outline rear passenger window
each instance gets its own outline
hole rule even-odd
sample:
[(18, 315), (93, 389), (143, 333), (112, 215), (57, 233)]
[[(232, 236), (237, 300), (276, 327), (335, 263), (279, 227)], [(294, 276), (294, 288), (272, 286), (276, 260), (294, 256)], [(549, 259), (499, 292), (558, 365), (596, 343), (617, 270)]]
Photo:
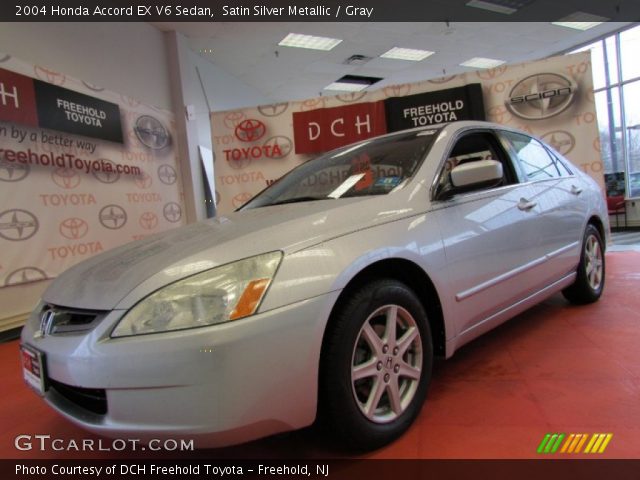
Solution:
[(518, 160), (528, 180), (543, 180), (567, 175), (566, 168), (561, 172), (556, 164), (556, 159), (552, 157), (546, 149), (541, 143), (534, 139), (525, 135), (503, 131), (502, 135), (509, 141), (517, 155)]

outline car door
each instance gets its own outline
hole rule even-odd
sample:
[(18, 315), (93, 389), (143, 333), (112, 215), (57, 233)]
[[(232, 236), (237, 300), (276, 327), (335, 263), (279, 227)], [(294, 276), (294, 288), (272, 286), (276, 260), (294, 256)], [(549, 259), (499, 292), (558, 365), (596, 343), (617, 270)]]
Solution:
[[(530, 200), (536, 193), (529, 184), (521, 183), (516, 167), (492, 130), (471, 130), (464, 132), (454, 139), (436, 180), (433, 196), (433, 211), (442, 233), (449, 283), (449, 305), (458, 335), (476, 336), (475, 329), (478, 335), (493, 326), (492, 318), (535, 290), (537, 285), (532, 284), (532, 272), (540, 258), (540, 234), (537, 223), (540, 207)], [(455, 195), (447, 199), (439, 198), (438, 192), (446, 190), (443, 186), (450, 182), (450, 172), (457, 164), (489, 158), (500, 161), (503, 166), (503, 179), (499, 184)], [(478, 328), (482, 323), (485, 328)]]
[(580, 256), (582, 236), (588, 203), (583, 198), (581, 180), (571, 172), (568, 167), (543, 143), (525, 134), (508, 131), (497, 132), (508, 143), (507, 147), (517, 163), (531, 192), (531, 201), (537, 204), (539, 218), (536, 222), (539, 230), (541, 252), (545, 261), (536, 269), (536, 283), (549, 284), (574, 271)]

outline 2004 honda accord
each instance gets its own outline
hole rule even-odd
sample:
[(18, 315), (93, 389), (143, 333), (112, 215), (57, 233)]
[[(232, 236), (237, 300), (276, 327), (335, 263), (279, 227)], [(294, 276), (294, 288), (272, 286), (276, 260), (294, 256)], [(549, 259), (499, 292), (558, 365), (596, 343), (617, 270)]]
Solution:
[(106, 436), (146, 438), (179, 437), (195, 438), (197, 446), (227, 445), (309, 425), (317, 418), (338, 437), (357, 449), (375, 448), (393, 440), (409, 427), (421, 408), (427, 392), (434, 356), (449, 357), (462, 345), (558, 291), (573, 303), (595, 302), (604, 290), (604, 250), (609, 221), (602, 192), (594, 181), (542, 141), (507, 127), (481, 122), (460, 122), (391, 134), (338, 149), (294, 169), (234, 213), (150, 237), (103, 253), (70, 269), (52, 283), (22, 331), (22, 350), (25, 379), (61, 414), (82, 427)]

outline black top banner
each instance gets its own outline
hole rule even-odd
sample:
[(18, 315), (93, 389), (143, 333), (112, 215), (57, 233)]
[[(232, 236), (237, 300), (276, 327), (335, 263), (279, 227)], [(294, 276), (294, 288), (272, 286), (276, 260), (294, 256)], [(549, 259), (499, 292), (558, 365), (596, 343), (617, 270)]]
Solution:
[(424, 126), (463, 120), (485, 120), (485, 114), (482, 90), (480, 82), (459, 87), (400, 97), (393, 97), (385, 100), (385, 106), (387, 126), (388, 131), (391, 132)]
[(489, 4), (489, 9), (476, 7), (467, 0), (361, 0), (322, 0), (311, 2), (299, 0), (273, 0), (265, 1), (225, 0), (217, 3), (207, 0), (196, 0), (151, 2), (120, 0), (16, 0), (16, 2), (0, 2), (0, 21), (97, 21), (102, 22), (119, 21), (186, 22), (236, 22), (287, 21), (304, 22), (433, 21), (444, 22), (557, 21), (579, 10), (600, 17), (605, 21), (636, 21), (640, 19), (640, 2), (629, 0), (622, 2), (603, 0), (552, 2), (548, 0), (532, 0), (517, 2), (480, 2), (480, 6)]
[(38, 80), (34, 80), (36, 102), (38, 121), (40, 127), (119, 143), (123, 143), (123, 138), (119, 106), (102, 100)]

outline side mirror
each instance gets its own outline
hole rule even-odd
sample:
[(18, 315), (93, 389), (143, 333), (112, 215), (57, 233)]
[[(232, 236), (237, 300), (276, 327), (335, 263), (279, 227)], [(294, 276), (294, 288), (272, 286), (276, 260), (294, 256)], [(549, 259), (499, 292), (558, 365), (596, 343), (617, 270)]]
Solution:
[(460, 165), (455, 167), (451, 172), (451, 181), (454, 187), (461, 188), (497, 182), (503, 178), (503, 170), (502, 165), (499, 161), (488, 159), (490, 160), (481, 160)]
[(457, 194), (466, 192), (481, 188), (488, 188), (497, 185), (503, 178), (503, 165), (497, 160), (487, 159), (489, 160), (480, 160), (462, 164), (454, 167), (450, 173), (451, 183), (439, 192), (436, 197), (439, 200), (446, 200)]

